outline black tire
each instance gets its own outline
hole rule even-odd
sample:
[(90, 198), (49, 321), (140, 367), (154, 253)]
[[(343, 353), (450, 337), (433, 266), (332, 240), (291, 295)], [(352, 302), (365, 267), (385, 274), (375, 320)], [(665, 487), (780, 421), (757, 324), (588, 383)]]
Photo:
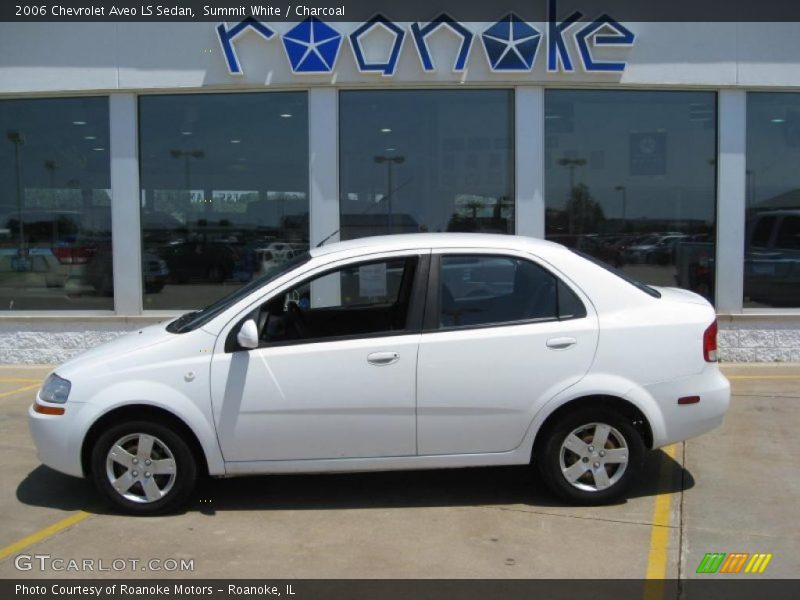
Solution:
[[(551, 491), (571, 504), (590, 505), (606, 504), (620, 499), (639, 472), (643, 463), (646, 448), (640, 434), (634, 427), (630, 419), (611, 409), (586, 407), (565, 413), (543, 431), (541, 440), (537, 444), (534, 459), (545, 482)], [(604, 452), (613, 449), (622, 449), (621, 445), (614, 444), (616, 434), (621, 435), (627, 448), (627, 464), (617, 480), (613, 480), (618, 468), (618, 464), (601, 465), (612, 483), (604, 489), (579, 489), (578, 484), (588, 487), (597, 487), (593, 469), (593, 458), (578, 459), (588, 465), (582, 479), (574, 484), (570, 482), (562, 471), (561, 460), (562, 445), (570, 434), (579, 429), (590, 424), (607, 424), (617, 431), (609, 435), (609, 441), (606, 445)], [(565, 464), (567, 459), (572, 461), (569, 466), (578, 462), (576, 454), (565, 450)], [(590, 447), (592, 437), (585, 439), (581, 438)]]
[[(116, 509), (132, 515), (154, 515), (174, 511), (184, 504), (195, 488), (198, 477), (197, 461), (191, 448), (183, 436), (177, 433), (171, 427), (143, 420), (120, 423), (111, 427), (100, 436), (92, 448), (91, 461), (91, 479), (104, 498)], [(148, 502), (132, 500), (124, 496), (114, 488), (107, 472), (107, 458), (112, 447), (121, 440), (137, 434), (144, 434), (155, 438), (154, 448), (161, 451), (161, 445), (165, 446), (172, 455), (175, 467), (173, 483), (160, 499)], [(144, 495), (144, 488), (141, 483), (134, 483), (130, 490), (133, 494)], [(164, 481), (164, 475), (152, 475), (154, 480)], [(125, 467), (115, 465), (114, 468), (125, 471)]]

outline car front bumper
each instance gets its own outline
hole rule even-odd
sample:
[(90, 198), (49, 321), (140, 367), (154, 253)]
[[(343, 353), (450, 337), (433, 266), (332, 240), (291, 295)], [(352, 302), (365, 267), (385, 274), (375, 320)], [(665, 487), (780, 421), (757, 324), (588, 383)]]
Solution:
[(33, 404), (28, 408), (29, 427), (40, 461), (45, 465), (60, 472), (73, 476), (84, 477), (81, 459), (81, 445), (83, 438), (81, 411), (87, 406), (83, 403), (69, 401), (62, 405), (48, 404), (39, 401), (38, 396), (36, 401), (47, 406), (57, 406), (65, 409), (65, 413), (61, 415), (47, 415), (36, 412)]

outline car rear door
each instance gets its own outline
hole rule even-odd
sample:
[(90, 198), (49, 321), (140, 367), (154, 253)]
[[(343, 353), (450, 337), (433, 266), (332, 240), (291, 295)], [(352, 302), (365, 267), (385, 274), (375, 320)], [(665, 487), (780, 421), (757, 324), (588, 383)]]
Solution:
[(424, 329), (420, 342), (417, 377), (417, 434), (419, 455), (432, 455), (503, 452), (512, 450), (520, 444), (536, 412), (554, 395), (579, 381), (589, 369), (593, 360), (598, 340), (597, 319), (591, 304), (582, 292), (550, 267), (525, 254), (464, 250), (433, 254)]

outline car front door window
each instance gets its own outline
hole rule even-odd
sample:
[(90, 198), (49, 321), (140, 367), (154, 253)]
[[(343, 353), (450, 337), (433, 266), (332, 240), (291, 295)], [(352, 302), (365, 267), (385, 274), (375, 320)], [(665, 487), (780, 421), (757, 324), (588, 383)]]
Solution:
[(260, 307), (257, 320), (260, 339), (264, 345), (270, 345), (383, 334), (399, 334), (406, 330), (411, 293), (418, 257), (402, 257), (359, 263), (317, 276), (277, 295)]

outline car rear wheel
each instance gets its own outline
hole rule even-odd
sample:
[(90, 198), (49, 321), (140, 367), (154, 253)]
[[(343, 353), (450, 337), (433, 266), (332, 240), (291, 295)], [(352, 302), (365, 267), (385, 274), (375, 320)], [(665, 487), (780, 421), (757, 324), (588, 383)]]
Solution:
[(642, 438), (629, 419), (613, 411), (604, 409), (583, 409), (562, 415), (545, 433), (536, 456), (537, 466), (549, 488), (560, 497), (572, 503), (583, 504), (601, 504), (613, 501), (621, 497), (637, 474), (643, 461), (645, 448)]
[(92, 478), (96, 486), (107, 500), (115, 507), (131, 514), (146, 515), (168, 512), (177, 508), (185, 501), (194, 489), (197, 478), (197, 463), (192, 451), (183, 437), (168, 427), (147, 421), (125, 422), (110, 428), (99, 437), (92, 451)]

